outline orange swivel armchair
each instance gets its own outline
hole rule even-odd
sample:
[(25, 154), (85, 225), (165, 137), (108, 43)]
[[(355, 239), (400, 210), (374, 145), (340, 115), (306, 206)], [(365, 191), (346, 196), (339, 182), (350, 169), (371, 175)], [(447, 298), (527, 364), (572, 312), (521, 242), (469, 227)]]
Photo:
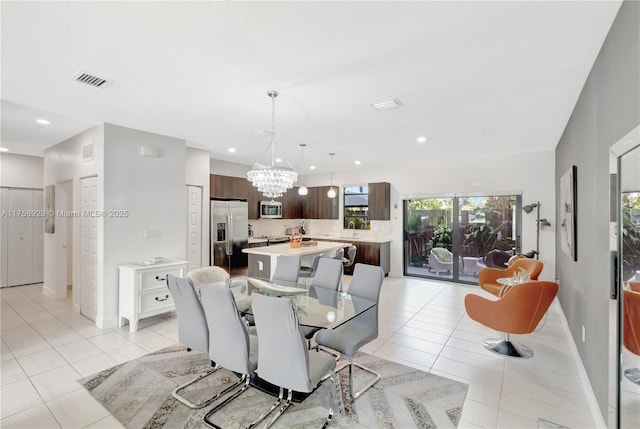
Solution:
[(505, 333), (504, 339), (488, 339), (483, 341), (484, 348), (499, 354), (514, 357), (533, 357), (533, 351), (525, 345), (510, 341), (510, 334), (525, 334), (533, 332), (553, 301), (558, 291), (558, 283), (543, 281), (528, 281), (511, 288), (503, 296), (496, 300), (487, 299), (478, 295), (470, 294), (465, 297), (465, 308), (470, 318), (488, 327)]
[(516, 260), (506, 269), (484, 268), (480, 270), (478, 277), (478, 281), (481, 288), (499, 297), (503, 286), (497, 282), (497, 279), (502, 278), (507, 278), (512, 277), (514, 273), (518, 272), (521, 268), (527, 271), (531, 280), (537, 280), (544, 266), (542, 262), (538, 260), (526, 258), (521, 258)]
[[(623, 297), (623, 344), (628, 350), (637, 355), (640, 355), (640, 292), (625, 289)], [(624, 371), (624, 375), (631, 381), (640, 385), (640, 369), (636, 368), (629, 368)]]

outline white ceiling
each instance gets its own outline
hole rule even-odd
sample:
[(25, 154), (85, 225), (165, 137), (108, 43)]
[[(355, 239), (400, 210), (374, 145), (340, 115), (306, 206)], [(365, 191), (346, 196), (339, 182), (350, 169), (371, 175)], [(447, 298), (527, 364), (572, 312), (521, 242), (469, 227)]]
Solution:
[[(281, 93), (276, 102), (277, 150), (299, 169), (300, 143), (305, 143), (306, 165), (317, 164), (319, 172), (329, 169), (329, 152), (335, 152), (334, 169), (375, 168), (391, 163), (418, 164), (427, 169), (430, 163), (445, 162), (452, 157), (494, 153), (548, 150), (555, 148), (592, 65), (619, 8), (620, 1), (589, 2), (95, 2), (1, 2), (2, 145), (16, 153), (43, 154), (43, 149), (98, 123), (107, 122), (185, 139), (189, 146), (208, 149), (212, 158), (248, 164), (265, 159), (269, 139), (251, 133), (271, 127), (271, 102), (265, 91), (275, 89)], [(81, 69), (115, 81), (109, 88), (95, 88), (70, 80)], [(368, 103), (396, 96), (404, 103), (401, 108), (382, 112), (374, 110)], [(33, 121), (44, 116), (53, 123), (44, 128)], [(427, 143), (416, 143), (417, 136), (427, 136)], [(355, 159), (363, 161), (359, 168), (352, 165)], [(236, 147), (237, 153), (227, 153), (227, 147)]]

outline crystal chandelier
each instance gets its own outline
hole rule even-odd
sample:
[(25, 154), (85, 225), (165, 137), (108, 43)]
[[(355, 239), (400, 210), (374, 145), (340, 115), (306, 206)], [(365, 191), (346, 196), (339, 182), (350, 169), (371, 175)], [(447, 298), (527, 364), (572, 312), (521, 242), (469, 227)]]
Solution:
[(272, 134), (270, 146), (271, 150), (271, 165), (269, 166), (256, 163), (252, 169), (247, 174), (248, 179), (266, 198), (279, 198), (289, 189), (293, 187), (294, 182), (297, 180), (298, 175), (291, 167), (275, 167), (275, 150), (276, 146), (275, 137), (275, 98), (279, 95), (277, 91), (271, 90), (266, 93), (272, 100)]

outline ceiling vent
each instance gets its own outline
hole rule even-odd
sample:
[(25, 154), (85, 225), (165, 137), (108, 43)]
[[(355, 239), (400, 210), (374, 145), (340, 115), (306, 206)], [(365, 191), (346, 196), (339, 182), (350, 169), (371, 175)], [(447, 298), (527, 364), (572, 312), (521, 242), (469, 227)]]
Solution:
[(381, 111), (394, 109), (402, 106), (403, 104), (401, 101), (396, 98), (392, 98), (394, 99), (389, 99), (381, 100), (376, 102), (370, 103), (371, 106), (377, 110)]
[(71, 78), (74, 80), (94, 87), (105, 87), (111, 85), (113, 81), (100, 77), (96, 75), (81, 71)]

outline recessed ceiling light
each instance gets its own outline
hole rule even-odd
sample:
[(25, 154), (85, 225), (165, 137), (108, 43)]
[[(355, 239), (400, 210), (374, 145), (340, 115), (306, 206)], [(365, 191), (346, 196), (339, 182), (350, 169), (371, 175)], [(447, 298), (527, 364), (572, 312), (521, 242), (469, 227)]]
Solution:
[(355, 160), (354, 163), (356, 165), (361, 165), (361, 161), (357, 160)]
[(481, 184), (479, 183), (472, 183), (472, 186), (478, 186)]
[(251, 133), (252, 135), (264, 137), (271, 136), (272, 134), (272, 132), (268, 130), (258, 130), (260, 131), (255, 131)]
[(0, 147), (0, 152), (6, 152), (10, 151), (8, 149), (4, 147)]
[(231, 147), (227, 149), (229, 151), (227, 152), (234, 153), (236, 152), (236, 149)]
[(376, 102), (370, 103), (371, 106), (377, 110), (381, 111), (394, 109), (402, 106), (403, 104), (401, 101), (396, 98), (392, 98), (394, 99), (389, 99), (381, 100)]
[(282, 158), (276, 158), (275, 161), (276, 163), (280, 163), (282, 162)]
[(41, 119), (35, 119), (35, 123), (36, 122), (41, 125), (50, 125), (50, 121), (49, 121), (45, 119), (39, 118)]
[(316, 166), (312, 165), (308, 168), (311, 170), (315, 170), (316, 168)]
[(420, 143), (425, 143), (427, 140), (427, 138), (423, 136), (421, 136), (417, 138), (417, 142)]

